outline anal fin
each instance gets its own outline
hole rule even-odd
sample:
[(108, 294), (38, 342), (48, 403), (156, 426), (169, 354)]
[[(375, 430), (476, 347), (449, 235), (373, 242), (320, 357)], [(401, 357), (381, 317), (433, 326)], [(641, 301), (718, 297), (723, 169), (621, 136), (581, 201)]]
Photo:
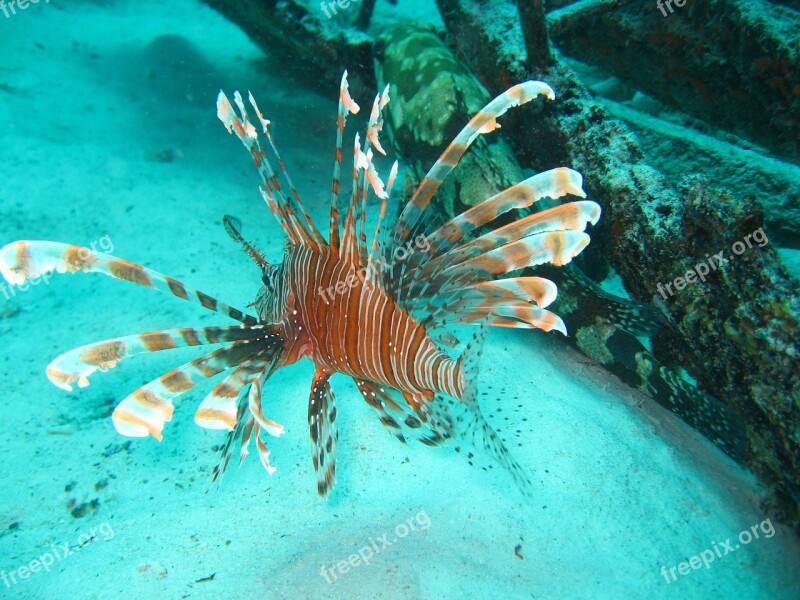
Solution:
[(354, 378), (356, 385), (369, 405), (378, 412), (382, 424), (402, 442), (406, 444), (407, 438), (415, 439), (428, 446), (438, 446), (451, 436), (451, 425), (446, 414), (442, 412), (436, 398), (431, 401), (424, 396), (413, 396), (410, 401), (398, 391), (368, 380)]

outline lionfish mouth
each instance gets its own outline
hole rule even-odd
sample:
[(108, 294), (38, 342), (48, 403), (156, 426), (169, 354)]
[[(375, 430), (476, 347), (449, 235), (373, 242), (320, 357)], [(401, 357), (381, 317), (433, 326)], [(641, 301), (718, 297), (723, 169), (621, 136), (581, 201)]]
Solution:
[[(444, 178), (454, 169), (475, 139), (499, 127), (497, 120), (509, 109), (526, 103), (541, 95), (552, 100), (555, 92), (543, 82), (528, 81), (508, 89), (475, 115), (440, 156), (390, 228), (385, 214), (399, 168), (396, 160), (384, 182), (373, 162), (374, 152), (386, 154), (379, 141), (390, 85), (376, 96), (363, 140), (356, 134), (353, 150), (353, 190), (340, 231), (339, 197), (343, 134), (347, 117), (360, 109), (349, 95), (346, 71), (341, 80), (330, 212), (330, 230), (327, 241), (310, 218), (274, 144), (269, 125), (252, 96), (248, 96), (258, 127), (250, 121), (242, 96), (235, 92), (233, 105), (222, 92), (216, 101), (219, 120), (245, 145), (261, 177), (261, 193), (287, 240), (287, 257), (263, 302), (271, 308), (262, 314), (279, 314), (284, 302), (280, 290), (317, 286), (312, 273), (329, 274), (387, 259), (414, 235), (425, 241), (424, 249), (386, 270), (368, 274), (365, 281), (322, 306), (312, 290), (305, 298), (322, 317), (323, 337), (335, 340), (327, 350), (314, 346), (320, 343), (291, 313), (268, 323), (146, 267), (89, 248), (48, 241), (16, 241), (0, 249), (0, 273), (13, 286), (52, 273), (94, 272), (166, 292), (237, 321), (235, 326), (169, 329), (118, 337), (82, 346), (57, 357), (46, 369), (52, 383), (67, 391), (87, 386), (94, 372), (108, 370), (132, 355), (191, 346), (219, 346), (141, 387), (122, 400), (112, 414), (115, 427), (121, 435), (162, 439), (163, 425), (173, 417), (173, 400), (208, 378), (224, 376), (198, 407), (194, 417), (198, 426), (230, 432), (213, 475), (214, 482), (224, 473), (238, 440), (240, 461), (245, 458), (252, 438), (267, 472), (274, 473), (264, 435), (281, 436), (284, 427), (264, 416), (261, 393), (267, 379), (301, 349), (318, 364), (309, 400), (309, 427), (319, 494), (325, 496), (334, 485), (337, 441), (335, 400), (328, 381), (335, 371), (348, 373), (384, 425), (401, 441), (411, 438), (433, 446), (451, 439), (464, 456), (486, 453), (509, 471), (525, 494), (532, 494), (530, 480), (483, 417), (477, 403), (477, 365), (487, 326), (535, 328), (567, 332), (562, 319), (544, 308), (556, 298), (556, 285), (542, 277), (499, 277), (509, 272), (545, 263), (565, 265), (589, 244), (586, 227), (600, 218), (600, 207), (592, 201), (574, 201), (529, 215), (470, 239), (470, 235), (513, 210), (527, 208), (543, 197), (560, 198), (570, 193), (585, 199), (580, 173), (564, 167), (535, 175), (482, 202), (430, 232), (421, 219)], [(458, 360), (452, 359), (440, 348), (460, 343), (446, 328), (455, 324), (481, 324)], [(259, 266), (264, 277), (272, 266), (240, 235), (238, 222), (226, 216), (225, 228)], [(371, 245), (367, 243), (365, 210), (370, 192), (382, 201)], [(390, 344), (378, 347), (378, 328), (392, 323)], [(311, 271), (310, 257), (324, 256), (328, 270)], [(272, 166), (270, 155), (278, 162), (288, 194)], [(359, 306), (347, 326), (346, 309)], [(312, 306), (300, 306), (300, 314), (312, 314)]]

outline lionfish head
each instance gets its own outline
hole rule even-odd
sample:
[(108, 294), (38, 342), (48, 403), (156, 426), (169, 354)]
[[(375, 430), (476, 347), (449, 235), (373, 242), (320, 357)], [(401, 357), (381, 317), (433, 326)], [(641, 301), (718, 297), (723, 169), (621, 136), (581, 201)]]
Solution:
[(267, 263), (262, 269), (262, 281), (263, 287), (261, 287), (252, 306), (256, 309), (259, 319), (263, 322), (270, 323), (274, 323), (278, 322), (285, 311), (285, 294), (282, 293), (282, 282), (281, 271), (282, 263), (276, 265)]

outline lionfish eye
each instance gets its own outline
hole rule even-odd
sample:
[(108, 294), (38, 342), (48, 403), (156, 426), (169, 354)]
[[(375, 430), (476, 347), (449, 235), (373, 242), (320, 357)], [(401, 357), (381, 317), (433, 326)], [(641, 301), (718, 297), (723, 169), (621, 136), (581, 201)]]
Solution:
[(262, 282), (266, 287), (271, 289), (271, 283), (270, 274), (266, 271), (264, 271), (262, 278)]

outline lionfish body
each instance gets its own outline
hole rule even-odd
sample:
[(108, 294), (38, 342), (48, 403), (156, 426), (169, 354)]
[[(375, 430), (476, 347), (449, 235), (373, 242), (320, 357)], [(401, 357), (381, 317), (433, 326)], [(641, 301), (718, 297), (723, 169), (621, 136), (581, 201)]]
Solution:
[[(223, 93), (217, 100), (218, 117), (248, 150), (262, 178), (261, 194), (284, 232), (287, 250), (282, 264), (271, 264), (241, 236), (236, 220), (225, 216), (225, 227), (260, 267), (263, 283), (255, 302), (257, 318), (143, 266), (84, 248), (53, 242), (19, 241), (0, 249), (0, 272), (13, 285), (47, 272), (97, 272), (172, 294), (239, 321), (240, 326), (172, 329), (115, 338), (77, 348), (53, 360), (46, 373), (54, 384), (70, 391), (74, 382), (84, 388), (95, 370), (105, 371), (131, 355), (188, 346), (220, 346), (142, 386), (120, 402), (112, 415), (116, 429), (126, 436), (161, 438), (164, 424), (173, 417), (173, 400), (210, 376), (225, 375), (198, 407), (194, 420), (203, 427), (230, 431), (213, 479), (224, 472), (238, 440), (242, 461), (253, 439), (264, 468), (273, 472), (263, 434), (282, 435), (283, 427), (266, 416), (261, 397), (266, 380), (278, 369), (306, 357), (317, 365), (309, 398), (308, 417), (319, 494), (325, 496), (334, 484), (337, 440), (335, 400), (328, 379), (336, 372), (352, 377), (367, 403), (377, 411), (383, 424), (403, 443), (409, 436), (432, 446), (454, 438), (457, 450), (478, 447), (506, 468), (523, 490), (530, 493), (530, 481), (481, 414), (477, 400), (477, 362), (488, 325), (566, 331), (559, 317), (543, 308), (556, 298), (555, 284), (539, 277), (496, 278), (512, 271), (542, 263), (566, 264), (588, 244), (587, 223), (596, 223), (601, 211), (593, 201), (575, 201), (519, 219), (471, 240), (465, 237), (510, 211), (526, 207), (543, 197), (558, 198), (571, 193), (585, 198), (580, 174), (567, 168), (554, 169), (522, 181), (436, 227), (427, 227), (422, 217), (437, 188), (478, 136), (498, 128), (497, 117), (541, 94), (554, 99), (553, 90), (539, 81), (513, 86), (473, 117), (433, 166), (390, 229), (386, 224), (387, 205), (398, 170), (396, 161), (385, 183), (373, 163), (373, 149), (384, 154), (379, 138), (390, 86), (375, 98), (363, 145), (356, 134), (353, 152), (353, 190), (340, 228), (339, 196), (343, 135), (347, 116), (360, 110), (349, 94), (345, 72), (340, 89), (329, 234), (327, 241), (310, 219), (274, 145), (266, 120), (250, 95), (261, 134), (250, 119), (240, 94), (233, 95), (237, 111)], [(480, 324), (458, 359), (445, 350), (460, 343), (448, 328), (456, 324)], [(367, 245), (366, 208), (370, 189), (382, 202), (372, 242)], [(276, 159), (286, 185), (282, 185), (269, 157)]]
[[(458, 363), (438, 348), (426, 334), (425, 328), (395, 302), (390, 294), (373, 281), (360, 279), (355, 275), (362, 267), (344, 260), (328, 247), (300, 248), (291, 250), (284, 264), (285, 272), (281, 278), (287, 288), (289, 301), (284, 307), (283, 328), (296, 331), (297, 336), (287, 353), (296, 359), (305, 356), (311, 358), (321, 374), (329, 376), (335, 372), (366, 379), (411, 395), (424, 395), (430, 398), (435, 393), (444, 393), (460, 399), (464, 391), (463, 374)], [(375, 332), (366, 337), (362, 332)]]

